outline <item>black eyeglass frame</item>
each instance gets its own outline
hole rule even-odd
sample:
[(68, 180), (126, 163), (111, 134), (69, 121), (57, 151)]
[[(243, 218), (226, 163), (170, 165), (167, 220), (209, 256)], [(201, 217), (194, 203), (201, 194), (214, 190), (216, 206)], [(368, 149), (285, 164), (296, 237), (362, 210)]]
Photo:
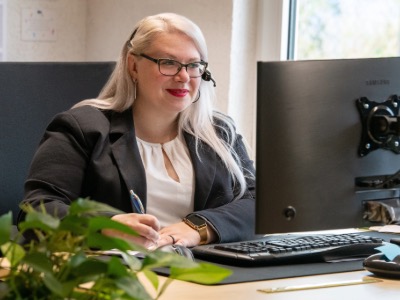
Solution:
[[(190, 78), (196, 78), (200, 77), (205, 73), (208, 66), (208, 63), (204, 61), (198, 61), (185, 64), (175, 60), (167, 58), (159, 58), (157, 59), (149, 56), (145, 54), (142, 53), (138, 55), (142, 57), (143, 57), (157, 64), (160, 73), (165, 76), (174, 76), (178, 74), (182, 69), (184, 67), (187, 73), (187, 67), (193, 64), (200, 64), (204, 66), (204, 71), (200, 74), (197, 76), (191, 76), (189, 75)], [(180, 66), (175, 74), (168, 75), (161, 72), (161, 68), (160, 63), (162, 60), (165, 60), (174, 62), (179, 64)]]

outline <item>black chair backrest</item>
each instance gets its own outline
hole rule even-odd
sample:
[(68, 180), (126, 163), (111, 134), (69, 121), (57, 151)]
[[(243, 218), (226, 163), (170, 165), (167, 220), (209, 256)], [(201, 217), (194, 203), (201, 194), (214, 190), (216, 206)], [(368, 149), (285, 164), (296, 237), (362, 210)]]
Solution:
[(81, 100), (96, 97), (107, 80), (115, 66), (115, 62), (1, 62), (0, 67), (0, 201), (0, 215), (9, 211), (13, 212), (14, 224), (19, 208), (19, 204), (23, 197), (23, 187), (32, 157), (48, 123), (58, 113), (68, 109), (74, 104)]

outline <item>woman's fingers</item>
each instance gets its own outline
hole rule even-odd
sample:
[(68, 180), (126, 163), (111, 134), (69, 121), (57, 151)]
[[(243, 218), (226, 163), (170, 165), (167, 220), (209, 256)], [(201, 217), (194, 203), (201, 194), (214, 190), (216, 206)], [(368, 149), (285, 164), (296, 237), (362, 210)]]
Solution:
[(192, 247), (198, 245), (200, 242), (200, 236), (198, 232), (190, 227), (186, 224), (184, 222), (180, 222), (163, 228), (160, 231), (160, 238), (158, 244), (159, 247), (166, 245), (174, 244), (183, 246), (188, 247)]
[(103, 233), (110, 236), (114, 236), (128, 240), (132, 242), (137, 243), (146, 247), (146, 248), (153, 247), (158, 244), (159, 236), (159, 232), (160, 226), (159, 222), (157, 218), (151, 215), (130, 213), (131, 214), (124, 214), (116, 215), (112, 217), (113, 220), (119, 222), (128, 226), (137, 232), (139, 236), (130, 235), (116, 230), (103, 230)]

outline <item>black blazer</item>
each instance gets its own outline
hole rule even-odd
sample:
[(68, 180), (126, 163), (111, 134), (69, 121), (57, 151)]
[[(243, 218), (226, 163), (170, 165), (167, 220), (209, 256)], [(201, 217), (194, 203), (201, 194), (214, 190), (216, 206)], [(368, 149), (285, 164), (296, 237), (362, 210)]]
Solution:
[[(70, 202), (80, 197), (85, 197), (108, 204), (126, 212), (133, 212), (128, 191), (132, 189), (140, 196), (146, 208), (146, 177), (136, 140), (131, 109), (120, 113), (113, 111), (102, 111), (88, 105), (58, 114), (48, 126), (32, 162), (29, 174), (25, 184), (24, 201), (36, 206), (43, 200), (48, 211), (63, 216), (67, 212)], [(209, 221), (218, 233), (219, 243), (254, 238), (255, 194), (254, 166), (245, 149), (241, 136), (238, 136), (234, 147), (240, 158), (245, 174), (252, 175), (247, 179), (248, 187), (244, 197), (234, 201), (234, 189), (231, 176), (214, 151), (206, 143), (201, 143), (198, 152), (200, 160), (196, 153), (194, 137), (186, 133), (185, 138), (193, 165), (195, 176), (194, 211)], [(17, 220), (22, 221), (25, 215), (21, 210)], [(219, 130), (221, 137), (223, 137), (223, 130)]]

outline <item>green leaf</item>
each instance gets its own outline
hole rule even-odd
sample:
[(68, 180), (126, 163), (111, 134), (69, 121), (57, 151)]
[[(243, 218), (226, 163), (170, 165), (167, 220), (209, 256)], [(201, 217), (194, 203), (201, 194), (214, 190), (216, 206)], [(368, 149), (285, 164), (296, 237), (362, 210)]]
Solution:
[(13, 213), (9, 212), (8, 213), (1, 216), (0, 217), (0, 245), (3, 245), (4, 243), (8, 242), (11, 237), (12, 218), (12, 214)]
[(125, 265), (123, 265), (119, 259), (115, 257), (111, 257), (109, 261), (108, 262), (108, 267), (107, 274), (117, 278), (125, 277), (129, 276), (128, 270), (127, 269)]
[(25, 251), (22, 246), (14, 242), (10, 242), (6, 243), (1, 246), (1, 250), (3, 254), (8, 260), (9, 261), (11, 266), (13, 267), (17, 265), (25, 255)]
[(159, 286), (159, 282), (158, 277), (156, 273), (150, 270), (145, 269), (143, 272), (146, 277), (156, 290), (157, 290)]
[(87, 238), (87, 243), (89, 247), (90, 248), (104, 250), (117, 249), (125, 251), (132, 249), (132, 244), (124, 240), (117, 238), (106, 236), (102, 234), (97, 232), (92, 232)]
[(107, 274), (108, 270), (108, 262), (99, 260), (97, 259), (88, 259), (83, 262), (74, 268), (73, 273), (76, 277), (86, 278), (87, 277), (91, 277), (93, 276), (98, 277), (103, 274)]
[(138, 236), (138, 233), (134, 230), (128, 226), (119, 222), (113, 220), (109, 218), (101, 216), (97, 216), (99, 217), (94, 217), (90, 218), (89, 225), (89, 229), (92, 231), (97, 231), (105, 229), (112, 229), (135, 236)]
[(60, 223), (60, 220), (46, 213), (44, 213), (36, 211), (30, 211), (26, 216), (25, 221), (19, 224), (19, 228), (21, 231), (25, 231), (29, 229), (39, 229), (47, 232), (53, 230), (57, 229)]
[(165, 280), (161, 287), (159, 291), (158, 292), (156, 299), (159, 299), (163, 293), (164, 293), (167, 288), (173, 281), (174, 280), (169, 277), (168, 277), (166, 281)]
[(75, 268), (77, 267), (88, 259), (84, 252), (78, 252), (69, 259), (68, 264), (70, 268)]
[(115, 285), (124, 291), (130, 296), (134, 299), (149, 300), (153, 299), (151, 298), (140, 282), (137, 278), (127, 277), (123, 277), (115, 280)]
[(171, 253), (157, 250), (156, 251), (148, 253), (142, 262), (143, 268), (150, 269), (161, 267), (167, 267), (188, 268), (195, 268), (198, 264), (187, 258), (172, 252)]
[(106, 204), (90, 200), (86, 198), (78, 198), (77, 200), (72, 202), (69, 209), (69, 215), (80, 215), (85, 214), (94, 215), (105, 214), (109, 215), (110, 213), (115, 214), (119, 214), (124, 213), (124, 212)]
[(60, 221), (59, 230), (65, 230), (70, 232), (74, 234), (75, 235), (87, 235), (89, 231), (88, 228), (88, 219), (83, 217), (75, 216), (66, 216)]
[(142, 260), (133, 255), (129, 254), (125, 252), (121, 252), (121, 255), (124, 262), (129, 269), (135, 272), (141, 269), (142, 267)]
[(56, 229), (59, 225), (60, 221), (59, 219), (48, 214), (44, 212), (33, 211), (26, 216), (26, 220), (27, 222), (34, 221), (39, 221), (44, 224), (48, 226), (49, 228)]
[(27, 265), (37, 272), (47, 274), (52, 274), (53, 265), (51, 261), (45, 254), (38, 252), (33, 252), (31, 253), (27, 253), (21, 262)]
[(217, 283), (224, 279), (232, 274), (232, 271), (228, 269), (222, 268), (213, 264), (207, 263), (199, 263), (197, 268), (179, 268), (171, 267), (170, 274), (170, 278), (177, 279), (185, 281), (189, 281), (197, 283), (206, 284), (212, 284)]
[(64, 297), (68, 296), (73, 288), (73, 286), (65, 285), (65, 286), (58, 280), (54, 277), (52, 273), (48, 272), (46, 272), (43, 277), (43, 281), (46, 287), (55, 294)]

